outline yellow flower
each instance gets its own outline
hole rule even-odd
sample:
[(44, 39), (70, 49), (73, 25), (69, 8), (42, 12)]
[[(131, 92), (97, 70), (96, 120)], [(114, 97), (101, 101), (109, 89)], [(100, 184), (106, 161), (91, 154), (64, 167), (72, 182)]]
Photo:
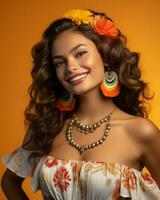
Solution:
[(69, 11), (63, 16), (66, 18), (68, 18), (75, 22), (77, 25), (80, 25), (81, 23), (88, 24), (92, 22), (93, 20), (93, 16), (92, 16), (93, 14), (88, 10), (73, 9)]

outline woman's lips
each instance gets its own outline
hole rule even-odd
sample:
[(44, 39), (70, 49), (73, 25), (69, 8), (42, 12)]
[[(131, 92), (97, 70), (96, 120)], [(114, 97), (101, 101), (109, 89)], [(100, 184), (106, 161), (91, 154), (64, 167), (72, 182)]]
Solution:
[(85, 72), (87, 73), (84, 73), (80, 75), (78, 75), (70, 79), (69, 82), (74, 85), (75, 85), (84, 81), (87, 76), (89, 72)]

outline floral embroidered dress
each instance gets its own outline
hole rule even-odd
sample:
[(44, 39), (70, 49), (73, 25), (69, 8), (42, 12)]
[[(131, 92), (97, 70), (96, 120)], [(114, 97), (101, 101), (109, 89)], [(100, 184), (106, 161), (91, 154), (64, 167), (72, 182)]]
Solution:
[(36, 192), (39, 188), (42, 192), (43, 198), (45, 200), (116, 200), (120, 199), (151, 200), (160, 200), (160, 191), (157, 185), (150, 175), (150, 174), (136, 170), (137, 169), (130, 168), (125, 165), (117, 163), (112, 163), (93, 161), (83, 161), (73, 160), (59, 159), (48, 155), (44, 156), (39, 160), (38, 165), (32, 158), (31, 162), (28, 162), (28, 158), (31, 152), (19, 147), (11, 154), (3, 157), (3, 161), (7, 166), (8, 168), (19, 176), (22, 177), (32, 176), (32, 181), (31, 185), (33, 192)]

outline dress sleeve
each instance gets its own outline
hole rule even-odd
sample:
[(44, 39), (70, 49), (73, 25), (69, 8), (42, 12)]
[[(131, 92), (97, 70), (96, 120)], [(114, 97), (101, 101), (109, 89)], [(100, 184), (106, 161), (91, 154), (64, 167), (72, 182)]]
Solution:
[(7, 167), (7, 168), (13, 172), (17, 175), (23, 178), (25, 178), (33, 175), (36, 164), (36, 162), (35, 158), (31, 158), (28, 162), (29, 155), (30, 156), (33, 151), (29, 151), (24, 149), (25, 148), (19, 147), (15, 150), (15, 151), (8, 155), (4, 155), (6, 156), (2, 157), (2, 160)]

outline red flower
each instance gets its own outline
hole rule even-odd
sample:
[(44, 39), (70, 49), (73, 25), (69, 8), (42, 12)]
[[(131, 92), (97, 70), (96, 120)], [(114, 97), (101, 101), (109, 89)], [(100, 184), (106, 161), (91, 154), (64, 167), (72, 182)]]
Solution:
[(141, 181), (142, 184), (148, 187), (152, 187), (150, 188), (155, 187), (156, 183), (155, 185), (155, 182), (149, 173), (142, 172)]
[(93, 22), (92, 29), (93, 27), (94, 31), (101, 35), (110, 36), (115, 36), (119, 33), (118, 32), (113, 23), (113, 22), (110, 21), (110, 20), (103, 18), (99, 20), (96, 20), (98, 21), (94, 24)]
[(52, 166), (56, 166), (58, 163), (57, 159), (53, 158), (49, 158), (45, 160), (45, 163), (47, 167), (51, 168)]
[(69, 173), (65, 167), (61, 166), (55, 173), (53, 178), (54, 184), (54, 186), (56, 186), (62, 191), (66, 190), (64, 191), (66, 191), (70, 184), (71, 179)]

